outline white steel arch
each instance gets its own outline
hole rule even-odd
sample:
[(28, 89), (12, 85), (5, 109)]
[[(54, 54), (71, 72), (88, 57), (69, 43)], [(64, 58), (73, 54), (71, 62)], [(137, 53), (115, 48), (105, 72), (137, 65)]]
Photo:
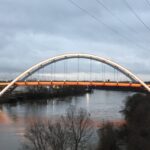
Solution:
[(101, 62), (110, 66), (118, 70), (127, 76), (131, 79), (136, 81), (140, 83), (149, 93), (150, 91), (150, 90), (149, 86), (145, 84), (142, 80), (127, 69), (115, 62), (105, 58), (89, 54), (77, 53), (68, 53), (70, 54), (65, 54), (53, 57), (43, 61), (33, 66), (21, 74), (17, 77), (4, 88), (0, 93), (0, 97), (14, 85), (15, 83), (16, 82), (20, 80), (24, 80), (25, 79), (31, 75), (35, 72), (43, 67), (55, 62), (66, 59), (75, 58), (85, 58), (95, 60)]

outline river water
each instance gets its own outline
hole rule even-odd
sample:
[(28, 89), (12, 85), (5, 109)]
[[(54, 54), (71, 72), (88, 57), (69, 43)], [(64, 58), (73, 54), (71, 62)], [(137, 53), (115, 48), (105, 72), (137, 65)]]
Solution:
[(123, 109), (125, 99), (129, 96), (135, 93), (131, 92), (109, 91), (105, 91), (95, 90), (92, 94), (86, 94), (82, 96), (78, 96), (72, 97), (55, 99), (51, 100), (38, 101), (34, 100), (34, 102), (29, 102), (13, 104), (9, 104), (1, 105), (0, 108), (0, 150), (16, 150), (20, 148), (21, 147), (21, 143), (23, 140), (23, 133), (26, 126), (32, 119), (37, 119), (39, 118), (46, 119), (48, 118), (53, 119), (65, 114), (66, 113), (66, 109), (70, 106), (74, 106), (78, 108), (83, 108), (87, 110), (91, 117), (96, 122), (102, 121), (105, 120), (115, 121), (123, 120), (123, 117), (119, 111)]

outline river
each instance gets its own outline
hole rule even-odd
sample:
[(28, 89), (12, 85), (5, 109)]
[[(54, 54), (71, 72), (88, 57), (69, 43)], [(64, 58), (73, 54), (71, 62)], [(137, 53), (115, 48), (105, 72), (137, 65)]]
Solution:
[(25, 128), (29, 122), (33, 119), (42, 118), (42, 119), (46, 119), (48, 118), (53, 119), (58, 117), (66, 113), (66, 109), (70, 106), (72, 105), (78, 108), (83, 108), (87, 110), (93, 120), (98, 121), (108, 120), (112, 121), (117, 120), (115, 121), (123, 120), (123, 117), (119, 111), (123, 109), (125, 99), (129, 96), (135, 93), (131, 92), (110, 91), (100, 90), (94, 90), (92, 94), (86, 94), (82, 96), (78, 96), (65, 98), (61, 99), (45, 100), (38, 101), (34, 100), (34, 102), (28, 102), (12, 104), (5, 104), (0, 106), (0, 150), (17, 150), (21, 147), (21, 143), (23, 140), (23, 135)]

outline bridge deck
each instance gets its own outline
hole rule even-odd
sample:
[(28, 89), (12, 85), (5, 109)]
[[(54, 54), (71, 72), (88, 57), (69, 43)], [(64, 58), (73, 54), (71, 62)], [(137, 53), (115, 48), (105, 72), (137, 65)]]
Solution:
[[(23, 81), (19, 81), (21, 82), (16, 82), (15, 85), (18, 86), (55, 86), (53, 85), (60, 86), (64, 86), (62, 85), (71, 86), (96, 86), (103, 87), (101, 86), (110, 87), (129, 87), (138, 88), (142, 87), (141, 84), (137, 83), (129, 83), (123, 82), (125, 83), (121, 82), (100, 82), (90, 81), (92, 82), (84, 81), (25, 81), (27, 82)], [(0, 86), (6, 86), (11, 82), (0, 82)], [(150, 86), (150, 84), (147, 85)]]

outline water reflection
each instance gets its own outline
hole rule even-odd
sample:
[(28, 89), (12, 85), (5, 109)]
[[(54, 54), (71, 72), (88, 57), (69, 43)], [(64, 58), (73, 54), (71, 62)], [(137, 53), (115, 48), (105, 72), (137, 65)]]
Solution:
[(8, 113), (6, 113), (2, 111), (0, 111), (0, 124), (10, 124), (11, 122), (11, 120), (7, 114)]
[(55, 102), (57, 101), (53, 100), (52, 109), (53, 107), (53, 116), (55, 113)]
[(88, 92), (86, 95), (86, 108), (89, 113), (89, 106), (90, 98), (90, 94)]
[(58, 99), (35, 101), (31, 103), (29, 102), (10, 104), (4, 105), (0, 107), (0, 111), (7, 114), (15, 123), (19, 117), (25, 119), (29, 117), (46, 117), (57, 116), (65, 114), (67, 108), (71, 105), (72, 105), (78, 108), (82, 108), (86, 109), (89, 113), (91, 113), (94, 118), (103, 119), (118, 119), (122, 118), (120, 113), (118, 112), (121, 110), (124, 103), (123, 102), (125, 98), (134, 93), (128, 92), (121, 92), (103, 91), (99, 91), (95, 90), (93, 94), (91, 94), (87, 93), (86, 95), (82, 96), (74, 97), (70, 97), (62, 99)]
[(75, 103), (76, 99), (75, 98), (71, 100), (71, 103), (74, 107), (75, 105)]

